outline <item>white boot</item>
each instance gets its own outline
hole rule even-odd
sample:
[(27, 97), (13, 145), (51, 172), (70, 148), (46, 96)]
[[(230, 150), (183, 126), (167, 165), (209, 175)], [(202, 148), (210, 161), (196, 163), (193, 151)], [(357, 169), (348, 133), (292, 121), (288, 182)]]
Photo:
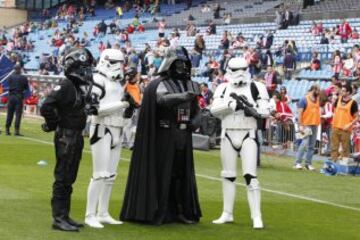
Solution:
[(115, 179), (115, 177), (111, 177), (113, 178), (105, 179), (105, 183), (103, 188), (100, 194), (100, 196), (98, 208), (98, 213), (97, 218), (100, 223), (107, 224), (118, 225), (124, 223), (121, 221), (115, 220), (115, 219), (111, 217), (108, 211), (109, 207), (109, 203), (111, 195), (112, 189)]
[(252, 178), (250, 183), (247, 187), (247, 193), (250, 210), (251, 214), (251, 218), (253, 221), (253, 228), (256, 229), (261, 229), (264, 227), (261, 215), (261, 209), (260, 205), (261, 199), (260, 189), (259, 182), (256, 178)]
[(222, 224), (226, 223), (233, 222), (233, 210), (235, 198), (236, 191), (236, 187), (235, 182), (231, 182), (231, 181), (227, 179), (223, 179), (223, 212), (221, 216), (217, 219), (212, 221), (212, 223), (217, 224)]
[(91, 179), (90, 183), (88, 187), (87, 198), (87, 202), (85, 220), (85, 224), (89, 225), (90, 227), (97, 228), (103, 228), (104, 226), (97, 220), (96, 215), (96, 208), (99, 200), (99, 196), (102, 189), (104, 185), (104, 179)]

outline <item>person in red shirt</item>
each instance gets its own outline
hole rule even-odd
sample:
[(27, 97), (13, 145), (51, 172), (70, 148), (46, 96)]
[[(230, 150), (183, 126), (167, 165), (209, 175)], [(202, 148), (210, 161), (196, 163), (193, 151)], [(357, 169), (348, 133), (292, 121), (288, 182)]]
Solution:
[(346, 43), (350, 36), (351, 36), (352, 32), (352, 30), (350, 24), (344, 19), (342, 24), (339, 27), (339, 33), (341, 37), (341, 41), (342, 43)]

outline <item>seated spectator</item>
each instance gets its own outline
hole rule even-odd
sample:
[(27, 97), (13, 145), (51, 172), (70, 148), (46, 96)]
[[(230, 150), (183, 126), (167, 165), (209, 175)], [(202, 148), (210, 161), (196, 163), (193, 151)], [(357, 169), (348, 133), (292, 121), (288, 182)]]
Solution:
[(313, 35), (317, 36), (319, 34), (318, 27), (315, 21), (312, 23), (312, 25), (310, 31), (312, 34)]
[(359, 39), (359, 34), (356, 28), (354, 26), (354, 29), (351, 36), (352, 39)]
[(344, 60), (343, 71), (343, 75), (349, 77), (353, 75), (353, 71), (355, 70), (355, 66), (353, 56), (352, 58), (352, 54), (351, 52), (347, 55), (347, 59)]
[(105, 8), (107, 9), (111, 9), (115, 7), (115, 5), (113, 1), (114, 0), (107, 0), (105, 4), (104, 5)]
[(318, 58), (318, 54), (317, 52), (313, 52), (313, 54), (310, 65), (310, 69), (313, 71), (317, 71), (321, 69), (321, 62)]
[(324, 33), (321, 35), (320, 44), (329, 44), (329, 40)]
[(109, 26), (110, 30), (111, 35), (112, 34), (115, 34), (118, 30), (118, 28), (114, 19), (110, 24)]
[(123, 11), (121, 6), (118, 6), (116, 9), (116, 13), (119, 18), (122, 18), (123, 14)]
[(225, 17), (223, 19), (225, 24), (227, 25), (231, 23), (231, 14), (229, 13), (223, 16)]
[(135, 29), (133, 25), (129, 24), (127, 28), (127, 33), (130, 34), (134, 33)]
[(338, 29), (340, 37), (341, 37), (341, 41), (342, 43), (346, 43), (350, 36), (351, 36), (352, 32), (352, 30), (350, 24), (344, 19), (342, 24), (340, 25)]
[(246, 47), (247, 46), (248, 46), (246, 41), (244, 37), (242, 35), (238, 35), (234, 41), (233, 41), (232, 45), (232, 49), (242, 49)]
[(201, 90), (201, 94), (204, 100), (205, 100), (206, 106), (212, 105), (211, 104), (213, 100), (213, 92), (208, 88), (208, 84), (206, 83), (202, 83), (200, 86)]
[(135, 15), (135, 16), (131, 24), (134, 28), (136, 28), (142, 23), (140, 23), (138, 15)]
[(189, 21), (194, 21), (195, 20), (194, 16), (190, 13), (187, 19)]
[(211, 20), (206, 31), (207, 34), (210, 35), (215, 35), (216, 33), (216, 26), (214, 22), (212, 21)]
[(220, 44), (220, 49), (226, 50), (229, 49), (230, 43), (229, 39), (228, 38), (228, 32), (225, 30), (223, 33), (222, 38)]
[(334, 53), (332, 60), (332, 69), (335, 75), (338, 76), (339, 76), (341, 72), (343, 67), (343, 63), (341, 55), (341, 52), (338, 50), (337, 49)]
[(196, 34), (196, 30), (197, 32), (195, 25), (191, 23), (188, 23), (186, 29), (186, 35), (189, 36), (195, 36)]
[(146, 31), (145, 30), (145, 29), (144, 25), (140, 24), (137, 29), (137, 31), (141, 33)]

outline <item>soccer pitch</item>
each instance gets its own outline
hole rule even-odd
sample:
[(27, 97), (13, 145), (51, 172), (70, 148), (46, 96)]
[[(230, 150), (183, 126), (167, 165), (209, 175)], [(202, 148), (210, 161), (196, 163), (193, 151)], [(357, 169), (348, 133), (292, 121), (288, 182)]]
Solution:
[[(222, 196), (219, 151), (202, 152), (194, 151), (199, 195), (203, 216), (199, 224), (192, 225), (172, 224), (153, 226), (130, 223), (116, 226), (106, 225), (104, 229), (94, 229), (86, 227), (78, 233), (68, 233), (51, 230), (51, 216), (50, 201), (55, 159), (52, 141), (53, 135), (41, 132), (40, 127), (41, 121), (24, 118), (22, 125), (22, 132), (26, 137), (19, 137), (0, 135), (0, 239), (8, 240), (17, 239), (25, 240), (60, 239), (123, 239), (187, 239), (252, 239), (273, 239), (277, 240), (302, 239), (351, 240), (360, 239), (360, 178), (351, 176), (326, 177), (318, 173), (321, 163), (315, 163), (318, 172), (298, 171), (292, 169), (293, 159), (266, 155), (262, 155), (262, 167), (257, 171), (262, 189), (262, 211), (265, 230), (252, 230), (243, 178), (238, 176), (237, 194), (234, 214), (235, 222), (231, 224), (219, 225), (210, 224), (212, 220), (218, 218), (222, 211)], [(83, 221), (85, 211), (87, 187), (91, 176), (91, 156), (87, 139), (77, 180), (74, 186), (71, 214), (74, 219)], [(123, 149), (123, 159), (120, 163), (110, 205), (111, 214), (117, 219), (121, 208), (131, 152)], [(44, 166), (36, 165), (39, 160), (46, 160), (48, 164)], [(4, 126), (4, 117), (0, 116), (0, 124)], [(238, 175), (241, 176), (241, 165), (239, 160)]]

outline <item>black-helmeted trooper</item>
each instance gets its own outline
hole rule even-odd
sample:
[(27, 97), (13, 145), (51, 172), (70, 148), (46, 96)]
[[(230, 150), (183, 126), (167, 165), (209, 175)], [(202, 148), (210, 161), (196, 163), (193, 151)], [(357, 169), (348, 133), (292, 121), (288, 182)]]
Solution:
[(269, 97), (266, 88), (262, 83), (253, 81), (248, 70), (248, 64), (244, 58), (232, 58), (228, 64), (225, 77), (229, 81), (218, 86), (214, 95), (214, 100), (210, 109), (213, 115), (214, 115), (222, 120), (221, 147), (221, 156), (222, 168), (221, 175), (223, 179), (223, 211), (221, 216), (212, 222), (215, 224), (221, 224), (233, 222), (233, 210), (235, 199), (236, 190), (237, 164), (237, 159), (240, 154), (242, 162), (242, 171), (247, 187), (247, 196), (254, 228), (258, 229), (263, 228), (263, 224), (260, 207), (260, 187), (256, 172), (257, 164), (258, 145), (256, 139), (257, 123), (259, 118), (265, 118), (269, 116), (272, 111), (269, 102)]
[(54, 141), (56, 158), (56, 164), (54, 172), (55, 181), (54, 182), (51, 203), (54, 229), (66, 231), (78, 231), (83, 225), (72, 220), (69, 215), (71, 202), (72, 186), (76, 179), (83, 148), (84, 144), (82, 133), (86, 123), (86, 118), (85, 105), (89, 90), (93, 84), (92, 66), (94, 59), (90, 52), (86, 49), (74, 49), (69, 51), (64, 60), (64, 71), (66, 79), (61, 80), (45, 100), (40, 110), (42, 116), (46, 119), (42, 127), (45, 132), (55, 131)]
[[(123, 54), (120, 50), (114, 49), (107, 49), (102, 52), (97, 68), (98, 73), (94, 75), (94, 82), (104, 88), (105, 94), (99, 101), (99, 105), (91, 119), (90, 134), (89, 133), (92, 154), (93, 166), (93, 172), (88, 189), (85, 222), (88, 226), (96, 228), (104, 228), (103, 224), (120, 224), (123, 223), (112, 218), (109, 213), (109, 203), (113, 185), (117, 175), (117, 167), (120, 159), (121, 149), (121, 143), (124, 123), (123, 112), (129, 105), (129, 99), (124, 98), (123, 80), (124, 76), (123, 72), (125, 59)], [(99, 88), (93, 88), (93, 94), (100, 96)]]

